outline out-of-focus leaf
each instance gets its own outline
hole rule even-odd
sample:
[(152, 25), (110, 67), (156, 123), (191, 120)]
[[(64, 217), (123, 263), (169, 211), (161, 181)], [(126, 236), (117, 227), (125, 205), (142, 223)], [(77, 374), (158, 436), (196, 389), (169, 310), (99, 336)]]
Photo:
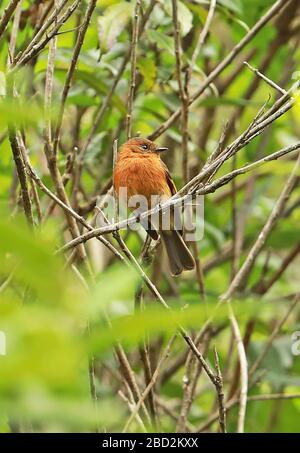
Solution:
[[(189, 9), (183, 2), (179, 0), (177, 3), (178, 13), (178, 19), (180, 26), (183, 37), (184, 36), (192, 29), (193, 15)], [(171, 0), (163, 0), (162, 2), (165, 10), (172, 18), (172, 4)]]
[(219, 0), (218, 3), (228, 9), (236, 13), (241, 14), (242, 10), (242, 6), (240, 0)]
[(173, 39), (170, 37), (159, 31), (155, 30), (149, 30), (148, 28), (147, 33), (149, 40), (158, 45), (158, 47), (169, 52), (169, 53), (174, 54), (174, 52)]
[[(71, 296), (68, 292), (73, 283), (79, 296), (81, 287), (73, 281), (68, 272), (61, 273), (63, 262), (59, 256), (54, 254), (55, 248), (55, 237), (57, 234), (55, 227), (44, 228), (43, 232), (33, 232), (27, 225), (22, 217), (16, 217), (12, 222), (6, 215), (2, 213), (2, 220), (0, 220), (0, 247), (1, 277), (8, 276), (12, 273), (17, 284), (24, 284), (28, 291), (45, 303), (52, 305), (58, 305), (64, 302), (67, 296)], [(76, 308), (75, 299), (74, 301), (74, 309)]]
[[(218, 0), (218, 2), (217, 2), (219, 6), (224, 6), (222, 7), (227, 8), (231, 11), (239, 14), (242, 12), (242, 8), (241, 1), (239, 0)], [(208, 0), (195, 0), (195, 2), (204, 6), (209, 7), (210, 3), (210, 1)]]
[[(106, 95), (108, 91), (108, 86), (98, 77), (96, 77), (91, 73), (84, 71), (77, 71), (76, 76), (77, 78), (82, 80), (86, 82), (89, 86), (95, 89), (99, 94), (103, 94)], [(119, 110), (122, 114), (126, 114), (126, 108), (124, 104), (124, 103), (116, 93), (112, 96), (112, 104), (119, 109)]]
[(192, 26), (193, 16), (192, 14), (185, 4), (181, 1), (179, 1), (178, 4), (178, 19), (180, 23), (183, 36), (184, 36), (191, 30)]
[(1, 70), (0, 73), (0, 96), (5, 96), (6, 94), (6, 82), (5, 75)]
[[(6, 128), (9, 123), (12, 123), (15, 127), (19, 128), (23, 126), (36, 126), (41, 120), (44, 116), (44, 110), (38, 105), (33, 101), (25, 101), (17, 102), (8, 98), (1, 97), (0, 100), (0, 128)], [(52, 114), (54, 118), (54, 111), (52, 111)], [(30, 110), (30, 115), (27, 114)]]
[(118, 3), (121, 3), (122, 0), (97, 0), (97, 6), (101, 8), (105, 8)]
[[(149, 308), (145, 311), (118, 317), (112, 320), (109, 326), (103, 322), (100, 329), (94, 329), (90, 345), (93, 351), (105, 353), (110, 350), (113, 344), (120, 341), (124, 344), (130, 346), (135, 345), (143, 339), (146, 333), (150, 335), (158, 334), (173, 335), (177, 330), (179, 325), (189, 328), (199, 328), (207, 321), (210, 316), (213, 316), (215, 322), (228, 320), (228, 314), (227, 307), (223, 305), (216, 310), (216, 300), (214, 296), (207, 305), (205, 312), (198, 303), (192, 304), (184, 310), (176, 310), (176, 300), (170, 300), (169, 304), (174, 308), (171, 312), (157, 303), (156, 307)], [(250, 316), (255, 317), (258, 309), (260, 310), (260, 315), (269, 313), (274, 308), (269, 304), (261, 305), (261, 300), (253, 298), (246, 303), (244, 299), (242, 301), (234, 300), (235, 313), (240, 322)], [(199, 302), (198, 294), (195, 301)]]
[(6, 433), (10, 432), (10, 429), (8, 424), (8, 420), (7, 416), (3, 415), (0, 414), (0, 433)]
[(98, 30), (100, 47), (103, 53), (104, 53), (110, 50), (114, 44), (118, 36), (124, 28), (129, 20), (131, 16), (134, 4), (131, 2), (121, 2), (123, 3), (118, 3), (111, 6), (106, 9), (103, 15), (98, 18)]
[(157, 69), (153, 60), (146, 58), (140, 58), (137, 64), (138, 68), (144, 79), (145, 85), (146, 90), (150, 90), (155, 82), (155, 81), (157, 73)]
[(295, 224), (291, 223), (287, 223), (280, 226), (280, 228), (275, 230), (272, 234), (268, 240), (267, 244), (276, 250), (282, 250), (287, 247), (290, 248), (294, 246), (299, 240), (299, 233)]

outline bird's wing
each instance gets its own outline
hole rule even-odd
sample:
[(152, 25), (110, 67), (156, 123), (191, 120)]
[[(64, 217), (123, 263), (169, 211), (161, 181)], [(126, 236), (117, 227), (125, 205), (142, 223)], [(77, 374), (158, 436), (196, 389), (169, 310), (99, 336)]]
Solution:
[(168, 169), (164, 162), (162, 160), (163, 169), (164, 167), (166, 179), (171, 192), (172, 196), (177, 192), (177, 189)]
[[(174, 228), (171, 229), (176, 229), (182, 236), (183, 232), (183, 229), (181, 215), (181, 207), (178, 205), (171, 207), (171, 212), (172, 212)], [(166, 165), (162, 162), (165, 172), (166, 180), (170, 189), (171, 193), (172, 196), (176, 194), (177, 193), (177, 189), (175, 184)]]

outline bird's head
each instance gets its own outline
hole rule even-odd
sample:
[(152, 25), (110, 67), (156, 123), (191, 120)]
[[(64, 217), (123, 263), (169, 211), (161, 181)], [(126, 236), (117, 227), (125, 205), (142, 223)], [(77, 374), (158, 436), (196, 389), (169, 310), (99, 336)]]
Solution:
[(125, 149), (132, 152), (145, 155), (146, 154), (153, 153), (157, 155), (164, 151), (168, 151), (168, 148), (159, 146), (159, 145), (145, 138), (138, 137), (134, 137), (134, 138), (129, 139), (126, 143), (122, 145), (122, 149), (126, 148)]

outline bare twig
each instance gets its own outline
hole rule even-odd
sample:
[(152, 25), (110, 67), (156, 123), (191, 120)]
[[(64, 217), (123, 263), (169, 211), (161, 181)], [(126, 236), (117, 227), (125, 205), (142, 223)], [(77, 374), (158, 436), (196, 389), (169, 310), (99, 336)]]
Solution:
[(115, 349), (116, 353), (121, 369), (121, 371), (131, 391), (133, 396), (133, 400), (136, 402), (141, 401), (141, 402), (140, 405), (142, 407), (143, 413), (146, 418), (148, 424), (152, 423), (151, 422), (150, 417), (146, 407), (144, 403), (141, 399), (140, 391), (136, 381), (134, 373), (127, 358), (122, 346), (118, 344)]
[(178, 17), (178, 9), (177, 0), (172, 0), (172, 9), (174, 29), (174, 46), (175, 50), (176, 72), (176, 77), (178, 85), (179, 95), (182, 104), (181, 121), (182, 145), (182, 173), (184, 184), (188, 181), (189, 177), (188, 172), (188, 141), (189, 137), (188, 130), (188, 118), (189, 114), (188, 110), (189, 106), (189, 89), (187, 77), (186, 78), (186, 83), (184, 84), (182, 79), (181, 68), (181, 50), (180, 27)]
[[(15, 66), (12, 69), (14, 72), (22, 66), (23, 66), (42, 51), (46, 46), (51, 39), (56, 35), (59, 30), (74, 12), (78, 7), (83, 0), (75, 0), (66, 10), (57, 21), (56, 21), (56, 14), (54, 14), (51, 17), (52, 22), (56, 22), (50, 31), (36, 44), (32, 44), (33, 42), (32, 40), (30, 44), (30, 49), (28, 49), (24, 52), (19, 60), (16, 60)], [(50, 18), (47, 20), (50, 21)], [(39, 33), (40, 35), (41, 29)]]
[(179, 93), (181, 100), (185, 97), (183, 85), (181, 75), (181, 48), (180, 31), (180, 27), (178, 19), (178, 13), (177, 0), (172, 0), (172, 8), (174, 28), (174, 43), (175, 51), (176, 71), (177, 82), (178, 82)]
[(279, 92), (284, 95), (288, 92), (282, 88), (270, 79), (268, 78), (258, 70), (250, 65), (249, 63), (245, 61), (244, 64), (253, 72), (259, 77), (261, 78), (268, 84), (273, 88)]
[(0, 18), (0, 37), (1, 37), (5, 30), (7, 25), (9, 22), (11, 17), (14, 13), (17, 7), (21, 0), (11, 0), (7, 7), (6, 8), (3, 12), (2, 16)]
[[(254, 395), (248, 396), (247, 399), (248, 402), (255, 401), (259, 401), (278, 400), (282, 399), (283, 400), (291, 400), (300, 398), (300, 393), (291, 394), (279, 393), (278, 394)], [(203, 425), (196, 430), (196, 432), (202, 432), (208, 429), (214, 422), (218, 420), (219, 414), (217, 410), (205, 421)], [(233, 407), (238, 404), (238, 398), (234, 397), (229, 401), (225, 404), (225, 408), (227, 411)]]
[(138, 412), (142, 404), (155, 384), (159, 375), (159, 374), (161, 367), (165, 361), (168, 357), (175, 338), (176, 337), (172, 337), (167, 346), (159, 361), (158, 365), (153, 374), (150, 381), (147, 386), (143, 392), (130, 417), (126, 423), (125, 428), (124, 426), (123, 432), (127, 431), (133, 419)]
[(141, 0), (136, 0), (134, 15), (133, 25), (132, 30), (131, 55), (130, 62), (131, 60), (131, 77), (130, 88), (128, 96), (127, 106), (126, 127), (126, 132), (127, 138), (130, 138), (132, 133), (132, 114), (133, 102), (134, 94), (136, 86), (136, 73), (137, 51), (137, 47), (139, 31), (140, 14), (141, 4)]
[(216, 369), (217, 383), (218, 381), (217, 388), (218, 403), (219, 409), (219, 420), (220, 430), (222, 433), (226, 433), (226, 410), (225, 406), (224, 395), (223, 380), (220, 368), (219, 359), (216, 347), (214, 349), (215, 367)]
[(49, 46), (48, 60), (47, 65), (45, 81), (45, 91), (44, 104), (45, 120), (44, 135), (45, 143), (50, 146), (52, 139), (51, 114), (52, 100), (52, 96), (54, 79), (54, 75), (55, 59), (56, 55), (57, 39), (55, 35), (51, 40)]
[[(127, 404), (132, 415), (134, 413), (136, 406), (136, 405), (125, 396), (121, 390), (119, 390), (118, 393), (120, 396)], [(143, 432), (147, 432), (147, 430), (141, 418), (138, 413), (137, 411), (134, 415), (135, 418), (137, 422), (140, 426)]]
[(241, 337), (239, 326), (233, 311), (231, 305), (229, 305), (229, 316), (231, 323), (235, 339), (236, 340), (240, 365), (240, 380), (241, 384), (239, 400), (239, 412), (238, 421), (237, 432), (240, 433), (244, 432), (244, 426), (245, 420), (247, 399), (248, 385), (248, 370), (247, 359), (244, 346), (243, 341)]
[(189, 82), (190, 79), (196, 63), (196, 61), (201, 51), (209, 32), (209, 31), (214, 15), (217, 1), (215, 0), (210, 0), (210, 5), (208, 14), (203, 28), (200, 34), (199, 35), (198, 40), (194, 49), (189, 67), (188, 68), (187, 77)]
[(300, 399), (300, 393), (290, 394), (283, 393), (279, 393), (277, 394), (272, 394), (258, 395), (254, 395), (248, 396), (248, 401), (259, 401), (278, 400), (285, 400)]
[(17, 56), (15, 60), (15, 64), (19, 63), (20, 59), (21, 61), (25, 55), (30, 53), (32, 50), (37, 44), (39, 40), (50, 26), (51, 26), (53, 22), (57, 22), (57, 19), (60, 13), (63, 9), (66, 4), (67, 4), (68, 0), (61, 0), (47, 19), (41, 23), (41, 27), (37, 30), (34, 36), (26, 48), (21, 54)]
[(89, 24), (93, 13), (97, 3), (97, 0), (91, 0), (88, 5), (84, 17), (83, 22), (79, 30), (70, 65), (68, 69), (66, 79), (63, 87), (59, 113), (54, 136), (53, 151), (56, 155), (60, 135), (64, 112), (66, 102), (71, 85), (74, 73), (79, 56)]
[[(183, 394), (181, 406), (180, 413), (177, 420), (176, 428), (176, 432), (186, 432), (188, 420), (187, 420), (189, 412), (191, 408), (195, 396), (197, 385), (202, 369), (201, 363), (197, 361), (195, 356), (190, 350), (186, 359), (185, 368), (185, 373), (183, 379)], [(202, 335), (202, 331), (194, 341), (198, 348), (199, 348), (201, 344), (201, 351), (204, 357), (207, 353), (212, 334), (211, 329), (205, 329)], [(198, 339), (201, 338), (201, 341)]]
[(16, 46), (17, 36), (19, 28), (20, 21), (22, 9), (22, 2), (23, 1), (19, 2), (16, 8), (13, 23), (12, 29), (9, 46), (8, 53), (8, 57), (7, 66), (8, 70), (12, 64), (13, 65), (14, 58)]
[(13, 125), (9, 125), (9, 138), (14, 159), (21, 188), (21, 192), (23, 204), (23, 208), (29, 225), (34, 226), (34, 220), (33, 218), (31, 201), (28, 186), (27, 176), (22, 153), (21, 146), (18, 140), (16, 129)]

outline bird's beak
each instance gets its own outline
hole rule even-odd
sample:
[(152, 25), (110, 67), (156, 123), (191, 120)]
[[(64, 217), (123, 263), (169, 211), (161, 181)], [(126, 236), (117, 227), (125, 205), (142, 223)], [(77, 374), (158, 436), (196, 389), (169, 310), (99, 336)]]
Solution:
[(156, 150), (159, 154), (160, 153), (168, 150), (168, 148), (166, 147), (157, 147)]

